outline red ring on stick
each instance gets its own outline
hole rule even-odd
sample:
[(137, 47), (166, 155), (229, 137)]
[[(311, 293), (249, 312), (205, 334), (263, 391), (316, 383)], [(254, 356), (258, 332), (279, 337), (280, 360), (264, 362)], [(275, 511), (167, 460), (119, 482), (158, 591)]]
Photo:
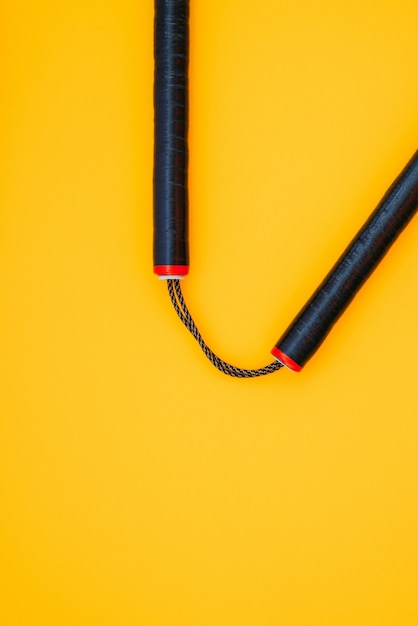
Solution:
[(302, 371), (302, 367), (294, 361), (284, 353), (276, 347), (274, 347), (271, 352), (281, 363), (293, 371), (298, 372)]
[(154, 267), (154, 273), (160, 276), (186, 276), (189, 272), (189, 266), (181, 265), (159, 265)]

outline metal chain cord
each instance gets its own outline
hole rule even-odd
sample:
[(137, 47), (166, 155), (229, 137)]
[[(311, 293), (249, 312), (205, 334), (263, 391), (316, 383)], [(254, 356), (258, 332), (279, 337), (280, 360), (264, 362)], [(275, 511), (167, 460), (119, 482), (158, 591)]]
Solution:
[(253, 378), (269, 374), (277, 371), (283, 367), (282, 363), (276, 361), (262, 368), (256, 369), (246, 369), (238, 368), (222, 360), (208, 347), (196, 326), (184, 300), (179, 279), (167, 279), (167, 285), (171, 301), (178, 316), (182, 322), (199, 344), (205, 355), (216, 368), (223, 373), (230, 376), (240, 378)]

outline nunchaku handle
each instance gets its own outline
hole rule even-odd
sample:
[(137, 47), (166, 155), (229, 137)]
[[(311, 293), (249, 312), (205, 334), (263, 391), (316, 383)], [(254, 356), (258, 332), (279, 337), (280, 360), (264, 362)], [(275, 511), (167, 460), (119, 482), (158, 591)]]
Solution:
[(317, 350), (333, 326), (418, 209), (418, 150), (388, 190), (380, 203), (354, 238), (328, 274), (273, 348), (272, 353), (279, 361), (294, 371), (299, 371)]
[(155, 37), (154, 46), (155, 66), (154, 89), (155, 130), (154, 153), (154, 272), (161, 278), (179, 278), (187, 274), (189, 269), (188, 220), (188, 74), (189, 52), (189, 0), (155, 0)]

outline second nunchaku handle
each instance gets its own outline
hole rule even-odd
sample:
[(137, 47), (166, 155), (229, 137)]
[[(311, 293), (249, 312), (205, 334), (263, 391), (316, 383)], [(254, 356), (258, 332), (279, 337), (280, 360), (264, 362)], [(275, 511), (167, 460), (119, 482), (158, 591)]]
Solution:
[(272, 353), (277, 359), (294, 371), (299, 371), (316, 351), (338, 319), (418, 209), (418, 150), (391, 186), (375, 210), (354, 238), (328, 274), (273, 348)]

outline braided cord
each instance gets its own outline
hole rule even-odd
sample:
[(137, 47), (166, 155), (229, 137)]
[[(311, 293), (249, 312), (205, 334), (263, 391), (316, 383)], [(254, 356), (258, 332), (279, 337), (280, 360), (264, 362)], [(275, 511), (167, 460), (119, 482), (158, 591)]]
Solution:
[(176, 279), (167, 279), (168, 289), (171, 301), (178, 316), (182, 322), (196, 340), (207, 358), (218, 370), (227, 375), (240, 378), (253, 378), (269, 374), (277, 371), (283, 367), (282, 363), (276, 361), (262, 368), (256, 369), (246, 369), (238, 368), (220, 359), (206, 344), (195, 324), (185, 302), (181, 289), (180, 280)]

